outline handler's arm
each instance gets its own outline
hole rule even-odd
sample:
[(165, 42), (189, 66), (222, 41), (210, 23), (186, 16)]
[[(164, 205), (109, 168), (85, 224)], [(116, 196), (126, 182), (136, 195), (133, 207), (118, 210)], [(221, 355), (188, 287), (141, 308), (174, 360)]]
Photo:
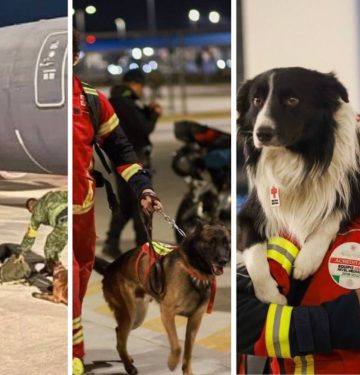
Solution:
[(360, 349), (360, 311), (358, 295), (355, 291), (319, 306), (306, 306), (294, 307), (263, 303), (256, 298), (249, 282), (242, 277), (238, 277), (237, 304), (237, 348), (239, 353), (254, 354), (260, 356), (286, 358), (303, 355), (329, 352), (336, 349), (350, 349), (355, 350)]
[(99, 131), (100, 140), (99, 144), (116, 167), (117, 172), (126, 180), (138, 198), (144, 190), (151, 189), (152, 191), (152, 185), (147, 171), (143, 169), (142, 164), (140, 163), (131, 143), (129, 142), (109, 101), (102, 93), (99, 93), (100, 113), (100, 121), (101, 123)]
[(22, 255), (31, 250), (31, 249), (34, 244), (39, 226), (40, 226), (41, 222), (38, 220), (36, 212), (35, 211), (32, 215), (27, 231), (24, 236), (20, 246), (21, 252)]

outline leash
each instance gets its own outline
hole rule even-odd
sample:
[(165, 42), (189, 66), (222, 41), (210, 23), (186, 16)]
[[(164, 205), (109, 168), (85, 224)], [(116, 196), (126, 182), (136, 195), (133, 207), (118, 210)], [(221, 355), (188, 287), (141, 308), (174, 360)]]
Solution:
[[(152, 225), (153, 213), (148, 213), (148, 215), (145, 214), (142, 209), (140, 209), (141, 215), (148, 241), (149, 245), (150, 253), (149, 252), (150, 260), (150, 264), (154, 264), (149, 271), (149, 288), (153, 294), (160, 296), (164, 294), (165, 288), (165, 282), (164, 277), (163, 266), (160, 257), (155, 250), (153, 245), (152, 236)], [(144, 198), (149, 196), (154, 200), (159, 200), (155, 193), (147, 192), (140, 196), (139, 202)]]
[(162, 210), (158, 211), (157, 212), (162, 215), (165, 221), (174, 229), (184, 238), (186, 238), (186, 234), (177, 224), (173, 218), (172, 218), (168, 215)]

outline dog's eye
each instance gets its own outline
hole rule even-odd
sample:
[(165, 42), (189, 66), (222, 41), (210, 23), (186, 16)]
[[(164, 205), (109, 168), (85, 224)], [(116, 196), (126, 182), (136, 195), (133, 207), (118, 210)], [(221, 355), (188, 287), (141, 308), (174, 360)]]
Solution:
[(262, 98), (258, 97), (254, 97), (253, 99), (253, 103), (255, 107), (261, 107), (263, 103), (263, 102)]
[(285, 105), (290, 107), (294, 107), (298, 105), (299, 103), (299, 99), (295, 97), (290, 97), (285, 100)]

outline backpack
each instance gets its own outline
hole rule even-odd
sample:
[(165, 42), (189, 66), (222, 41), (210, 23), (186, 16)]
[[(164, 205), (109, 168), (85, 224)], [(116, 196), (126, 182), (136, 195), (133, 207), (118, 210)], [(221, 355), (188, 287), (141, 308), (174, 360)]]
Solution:
[(13, 255), (7, 259), (0, 268), (0, 283), (19, 281), (25, 279), (29, 277), (31, 273), (30, 267), (27, 262), (16, 262), (17, 256)]
[[(93, 125), (94, 135), (93, 143), (95, 151), (97, 154), (106, 171), (110, 174), (112, 173), (105, 156), (103, 152), (100, 148), (98, 144), (99, 139), (100, 117), (100, 103), (98, 94), (96, 90), (90, 85), (84, 82), (81, 82), (82, 84), (84, 94), (86, 98), (89, 109), (92, 125)], [(93, 170), (93, 176), (96, 182), (96, 187), (105, 187), (108, 201), (109, 207), (113, 213), (117, 212), (119, 207), (116, 196), (114, 193), (111, 183), (105, 178), (101, 172), (97, 170)]]

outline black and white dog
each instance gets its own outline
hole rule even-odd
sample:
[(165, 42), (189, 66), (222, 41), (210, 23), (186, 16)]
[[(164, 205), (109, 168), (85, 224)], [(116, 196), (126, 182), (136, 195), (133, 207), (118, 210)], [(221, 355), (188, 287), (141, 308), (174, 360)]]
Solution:
[(286, 299), (278, 290), (276, 282), (271, 277), (266, 256), (266, 241), (271, 237), (285, 233), (295, 239), (302, 249), (295, 261), (293, 277), (302, 280), (314, 273), (319, 267), (330, 244), (341, 227), (345, 225), (360, 213), (360, 176), (358, 128), (354, 111), (350, 107), (346, 89), (333, 74), (325, 74), (298, 67), (269, 70), (244, 83), (238, 92), (239, 134), (243, 136), (247, 170), (251, 188), (251, 195), (238, 216), (238, 249), (243, 252), (244, 261), (254, 285), (257, 297), (263, 301), (284, 304)]

